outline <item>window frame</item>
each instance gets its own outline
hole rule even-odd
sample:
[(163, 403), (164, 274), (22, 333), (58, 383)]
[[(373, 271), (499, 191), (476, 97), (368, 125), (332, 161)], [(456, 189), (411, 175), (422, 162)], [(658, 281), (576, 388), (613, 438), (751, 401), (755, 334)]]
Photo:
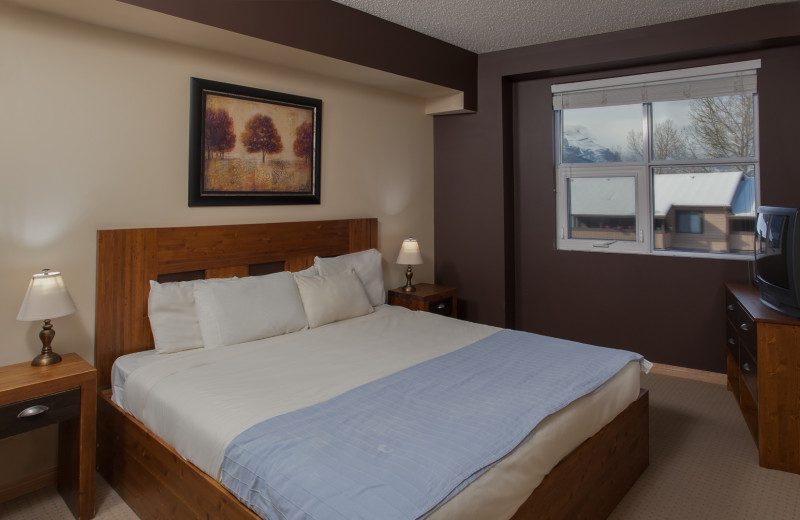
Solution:
[[(570, 251), (586, 251), (684, 257), (748, 260), (752, 260), (752, 253), (731, 251), (722, 252), (667, 249), (654, 249), (655, 229), (653, 178), (657, 168), (671, 167), (700, 166), (716, 167), (728, 165), (752, 165), (754, 173), (754, 208), (760, 205), (760, 159), (758, 93), (754, 91), (753, 96), (754, 146), (754, 155), (750, 157), (712, 159), (670, 160), (653, 160), (650, 134), (653, 123), (652, 102), (641, 102), (643, 114), (643, 161), (582, 164), (562, 164), (563, 140), (563, 109), (553, 111), (555, 139), (556, 249)], [(576, 177), (608, 177), (613, 176), (636, 176), (636, 241), (621, 241), (574, 238), (569, 237), (569, 179)]]

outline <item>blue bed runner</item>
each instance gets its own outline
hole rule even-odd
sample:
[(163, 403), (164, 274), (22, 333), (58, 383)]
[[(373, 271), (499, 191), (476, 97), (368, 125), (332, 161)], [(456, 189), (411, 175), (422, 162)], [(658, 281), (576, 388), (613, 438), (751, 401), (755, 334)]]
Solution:
[(322, 403), (261, 422), (237, 436), (227, 448), (222, 467), (222, 484), (256, 512), (269, 520), (332, 519), (404, 520), (422, 518), (518, 446), (542, 419), (598, 388), (630, 361), (642, 358), (636, 353), (575, 343), (518, 331), (502, 330), (476, 343), (364, 385)]

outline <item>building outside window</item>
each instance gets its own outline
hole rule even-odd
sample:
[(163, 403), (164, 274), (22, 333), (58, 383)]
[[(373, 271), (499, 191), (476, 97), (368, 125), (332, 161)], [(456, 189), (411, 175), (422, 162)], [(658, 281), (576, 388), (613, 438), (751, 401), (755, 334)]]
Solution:
[(761, 62), (755, 61), (553, 86), (557, 151), (557, 245), (559, 249), (700, 256), (721, 255), (740, 257), (753, 251), (753, 234), (758, 185), (758, 156), (756, 72)]

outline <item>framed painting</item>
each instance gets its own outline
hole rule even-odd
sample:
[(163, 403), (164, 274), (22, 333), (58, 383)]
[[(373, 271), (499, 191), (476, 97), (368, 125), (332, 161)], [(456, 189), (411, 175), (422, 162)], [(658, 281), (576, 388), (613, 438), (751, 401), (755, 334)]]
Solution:
[(191, 77), (190, 144), (188, 206), (274, 205), (281, 204), (320, 204), (321, 100)]

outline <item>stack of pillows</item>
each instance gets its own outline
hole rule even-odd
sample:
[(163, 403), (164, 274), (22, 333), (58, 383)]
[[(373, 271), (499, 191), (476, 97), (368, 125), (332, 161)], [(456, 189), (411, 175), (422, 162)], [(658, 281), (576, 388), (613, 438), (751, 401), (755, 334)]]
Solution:
[(211, 348), (256, 340), (293, 332), (371, 313), (374, 306), (385, 303), (385, 296), (380, 253), (375, 248), (365, 251), (328, 258), (316, 257), (312, 267), (296, 273), (286, 271), (268, 275), (239, 278), (225, 278), (163, 283), (151, 281), (148, 311), (157, 353), (169, 353), (200, 348)]

